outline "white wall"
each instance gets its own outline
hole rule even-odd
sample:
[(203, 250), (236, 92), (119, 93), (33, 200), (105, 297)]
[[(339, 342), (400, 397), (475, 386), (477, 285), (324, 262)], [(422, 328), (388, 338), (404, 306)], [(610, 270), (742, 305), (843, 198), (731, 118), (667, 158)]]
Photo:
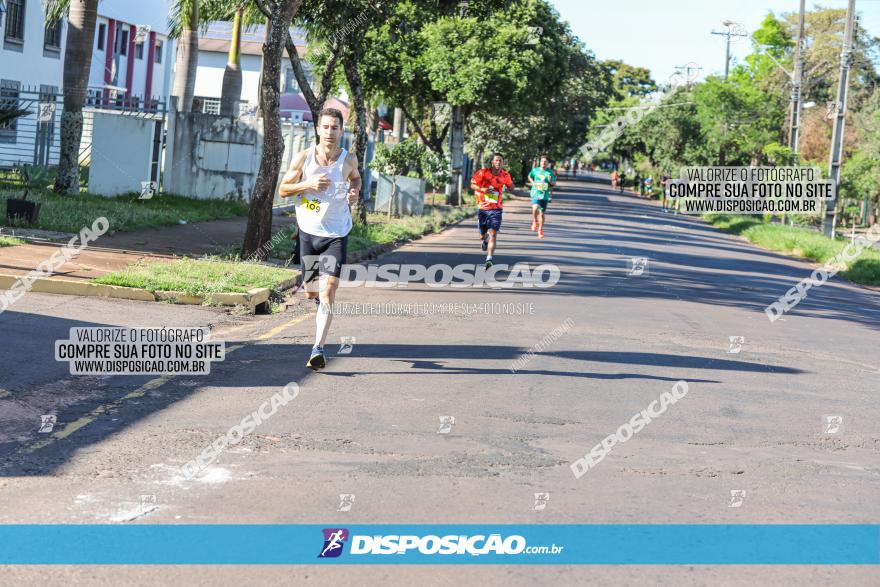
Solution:
[[(195, 89), (195, 95), (220, 99), (222, 91), (222, 80), (228, 57), (226, 53), (207, 51), (200, 51)], [(241, 55), (242, 82), (241, 101), (247, 101), (252, 107), (258, 103), (261, 57), (253, 55)]]
[(152, 119), (99, 111), (94, 113), (89, 180), (89, 191), (104, 196), (112, 196), (141, 191), (141, 181), (149, 181), (153, 146), (153, 138), (156, 121)]

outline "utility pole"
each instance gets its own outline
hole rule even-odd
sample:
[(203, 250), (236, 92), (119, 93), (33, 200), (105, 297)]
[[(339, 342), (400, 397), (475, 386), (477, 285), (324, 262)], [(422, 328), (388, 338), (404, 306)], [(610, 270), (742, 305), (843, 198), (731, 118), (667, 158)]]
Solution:
[(833, 198), (827, 201), (823, 227), (824, 235), (833, 238), (835, 234), (836, 222), (836, 204), (838, 193), (838, 186), (843, 153), (843, 141), (849, 73), (851, 63), (854, 32), (855, 0), (849, 0), (847, 11), (843, 49), (840, 55), (840, 77), (835, 105), (836, 115), (832, 137), (829, 164), (829, 179), (833, 179), (835, 192)]
[(725, 61), (725, 80), (728, 78), (730, 58), (730, 47), (731, 37), (745, 37), (749, 35), (743, 33), (737, 32), (731, 29), (731, 25), (737, 24), (732, 21), (726, 19), (722, 24), (727, 27), (727, 30), (722, 32), (714, 31), (710, 34), (725, 36), (726, 40), (725, 45), (726, 50)]
[(805, 22), (805, 0), (800, 0), (799, 25), (796, 43), (795, 61), (791, 99), (791, 108), (789, 142), (789, 147), (795, 155), (795, 163), (797, 158), (800, 131), (801, 97), (804, 65), (802, 52)]
[(684, 71), (685, 74), (686, 86), (690, 87), (692, 79), (696, 79), (691, 77), (691, 71), (698, 71), (702, 70), (702, 67), (691, 63), (686, 64), (688, 65), (680, 66), (675, 66), (676, 71), (680, 72)]

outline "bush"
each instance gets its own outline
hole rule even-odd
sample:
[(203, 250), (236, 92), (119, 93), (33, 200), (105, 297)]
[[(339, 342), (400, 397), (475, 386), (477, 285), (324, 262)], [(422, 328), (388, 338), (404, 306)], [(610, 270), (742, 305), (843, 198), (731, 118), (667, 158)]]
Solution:
[(420, 143), (412, 139), (408, 139), (390, 147), (385, 144), (378, 144), (373, 159), (370, 164), (370, 168), (389, 176), (396, 175), (404, 175), (417, 178), (425, 178), (428, 184), (434, 186), (443, 185), (450, 179), (448, 158), (435, 153)]

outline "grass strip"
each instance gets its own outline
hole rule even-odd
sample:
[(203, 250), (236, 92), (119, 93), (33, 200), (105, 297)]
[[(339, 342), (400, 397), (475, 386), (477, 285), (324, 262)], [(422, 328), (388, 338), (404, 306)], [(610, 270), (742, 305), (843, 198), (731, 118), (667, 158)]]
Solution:
[[(754, 217), (719, 214), (709, 214), (702, 217), (722, 231), (742, 236), (754, 244), (762, 248), (806, 259), (823, 264), (839, 254), (851, 241), (842, 239), (831, 239), (817, 232), (808, 229), (763, 222), (760, 217)], [(844, 270), (838, 274), (855, 283), (867, 285), (880, 285), (880, 250), (873, 248), (867, 248)]]

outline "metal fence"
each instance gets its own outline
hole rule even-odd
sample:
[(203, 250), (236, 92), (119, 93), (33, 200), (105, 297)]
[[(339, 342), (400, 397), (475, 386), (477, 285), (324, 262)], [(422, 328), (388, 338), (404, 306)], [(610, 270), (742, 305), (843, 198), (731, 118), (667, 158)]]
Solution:
[[(10, 122), (0, 125), (0, 169), (11, 169), (24, 164), (38, 165), (47, 168), (57, 166), (60, 154), (60, 125), (63, 108), (63, 92), (54, 86), (24, 87), (0, 87), (0, 107), (25, 109), (28, 113)], [(120, 90), (101, 88), (89, 88), (83, 111), (83, 129), (78, 158), (80, 166), (87, 167), (91, 164), (93, 120), (95, 112), (110, 111), (123, 115), (147, 118), (157, 121), (151, 165), (154, 179), (158, 181), (164, 144), (164, 124), (166, 113), (165, 101), (154, 99), (146, 100), (139, 96), (129, 96)]]

